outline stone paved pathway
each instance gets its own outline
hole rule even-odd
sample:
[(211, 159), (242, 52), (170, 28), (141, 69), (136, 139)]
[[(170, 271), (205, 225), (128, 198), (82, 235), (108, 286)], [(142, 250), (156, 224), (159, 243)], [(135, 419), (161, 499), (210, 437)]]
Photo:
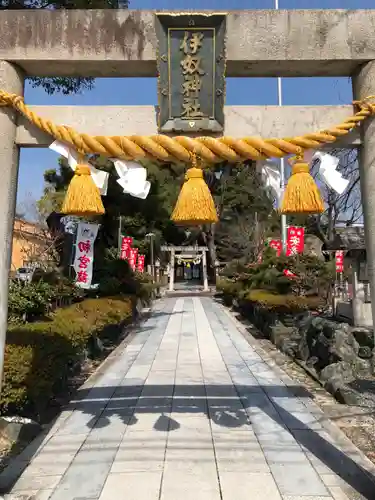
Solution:
[(194, 298), (163, 299), (155, 304), (153, 313), (126, 347), (120, 347), (104, 367), (101, 374), (80, 390), (80, 397), (61, 416), (43, 441), (26, 450), (17, 462), (0, 476), (0, 486), (4, 486), (18, 470), (25, 469), (6, 498), (30, 498), (42, 500), (250, 500), (350, 500), (375, 498), (375, 483), (365, 468), (368, 464), (352, 446), (327, 432), (322, 414), (302, 387), (298, 387), (284, 372), (268, 365), (240, 333), (235, 322), (222, 307), (210, 298)]

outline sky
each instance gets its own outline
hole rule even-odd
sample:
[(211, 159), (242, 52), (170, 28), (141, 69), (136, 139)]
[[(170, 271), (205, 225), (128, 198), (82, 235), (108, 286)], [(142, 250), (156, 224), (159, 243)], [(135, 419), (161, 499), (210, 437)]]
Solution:
[[(157, 105), (157, 91), (156, 78), (104, 78), (96, 80), (94, 89), (81, 94), (69, 96), (57, 95), (47, 95), (41, 88), (34, 89), (26, 81), (25, 94), (26, 104), (45, 105), (102, 105), (105, 113), (105, 105)], [(348, 104), (353, 99), (350, 78), (282, 78), (283, 105), (325, 105)], [(58, 155), (47, 149), (37, 148), (22, 148), (21, 153), (18, 185), (17, 204), (22, 210), (41, 197), (44, 184), (43, 171), (57, 166)], [(275, 7), (275, 0), (134, 0), (130, 0), (130, 9), (163, 10), (195, 10), (210, 9), (214, 10), (271, 9)], [(227, 78), (226, 105), (277, 105), (277, 78)], [(375, 0), (279, 0), (279, 9), (368, 9), (375, 8)]]

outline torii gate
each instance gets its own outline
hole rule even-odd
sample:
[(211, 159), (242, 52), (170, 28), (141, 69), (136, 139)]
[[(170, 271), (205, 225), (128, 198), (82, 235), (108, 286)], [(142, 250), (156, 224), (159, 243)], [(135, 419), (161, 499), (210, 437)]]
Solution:
[[(169, 254), (169, 291), (172, 292), (174, 291), (175, 263), (177, 257), (177, 262), (179, 257), (198, 257), (199, 261), (202, 266), (202, 273), (203, 291), (208, 293), (209, 289), (208, 283), (207, 264), (207, 259), (206, 252), (208, 251), (208, 247), (204, 246), (181, 246), (167, 245), (161, 247), (161, 250)], [(176, 251), (180, 253), (180, 255), (176, 255)]]
[[(23, 94), (25, 76), (157, 77), (157, 65), (157, 41), (155, 25), (155, 13), (147, 11), (115, 10), (52, 10), (30, 11), (2, 11), (0, 21), (0, 89), (19, 95)], [(373, 30), (375, 23), (375, 10), (346, 11), (342, 10), (256, 10), (218, 13), (226, 22), (226, 72), (229, 77), (352, 76), (355, 99), (362, 99), (375, 93), (375, 49)], [(8, 107), (0, 110), (0, 203), (2, 208), (0, 214), (0, 369), (2, 373), (7, 317), (8, 285), (20, 147), (47, 147), (53, 140)], [(221, 130), (228, 136), (237, 137), (254, 135), (268, 137), (290, 137), (317, 130), (324, 130), (354, 113), (351, 106), (225, 106), (225, 126), (220, 119), (207, 124), (214, 136)], [(53, 122), (68, 125), (88, 134), (125, 136), (135, 134), (150, 135), (158, 133), (154, 106), (107, 106), (103, 108), (95, 106), (32, 106), (33, 111)], [(371, 282), (373, 318), (375, 318), (375, 202), (375, 118), (369, 117), (360, 130), (356, 129), (342, 139), (339, 146), (359, 147), (360, 172), (366, 231), (366, 241)], [(193, 120), (184, 123), (195, 131)], [(164, 131), (170, 125), (166, 116)], [(225, 99), (222, 91), (216, 98)], [(201, 16), (214, 14), (208, 11)], [(192, 17), (198, 13), (186, 13)], [(217, 59), (218, 66), (223, 62)]]

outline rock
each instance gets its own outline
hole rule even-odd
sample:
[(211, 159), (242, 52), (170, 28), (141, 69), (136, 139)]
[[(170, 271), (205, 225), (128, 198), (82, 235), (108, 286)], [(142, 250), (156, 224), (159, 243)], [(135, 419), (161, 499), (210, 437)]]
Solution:
[(311, 321), (309, 330), (309, 332), (311, 328), (317, 332), (319, 332), (323, 331), (324, 324), (328, 321), (323, 318), (317, 317), (313, 317)]
[(356, 403), (358, 406), (362, 406), (374, 408), (375, 406), (375, 379), (372, 377), (368, 378), (358, 378), (354, 381), (349, 384), (349, 389), (356, 394)]
[(284, 338), (281, 342), (280, 348), (282, 352), (292, 357), (296, 357), (298, 353), (299, 340), (294, 340), (291, 338)]
[(339, 362), (330, 364), (324, 368), (320, 372), (320, 378), (323, 382), (327, 383), (328, 381), (332, 383), (334, 380), (337, 384), (337, 387), (353, 381), (355, 378), (352, 368), (350, 364), (346, 362), (341, 361)]
[(328, 339), (330, 339), (334, 337), (337, 331), (338, 327), (337, 323), (327, 320), (323, 322), (322, 328), (322, 332), (324, 336)]
[(353, 328), (351, 332), (354, 337), (359, 345), (362, 346), (367, 346), (371, 348), (372, 349), (374, 349), (375, 345), (374, 344), (374, 332), (370, 329), (365, 328), (361, 328), (355, 327), (357, 328)]
[(38, 435), (41, 430), (41, 426), (36, 422), (30, 419), (22, 417), (14, 416), (10, 416), (8, 417), (0, 417), (0, 434), (6, 439), (11, 442), (23, 442), (27, 443), (31, 441)]
[(332, 347), (333, 353), (337, 355), (340, 360), (348, 362), (354, 362), (358, 355), (359, 346), (355, 339), (353, 335), (345, 330), (337, 329), (334, 335), (334, 343)]
[(320, 375), (321, 380), (325, 381), (324, 385), (325, 389), (333, 395), (340, 403), (349, 405), (362, 406), (364, 398), (350, 385), (355, 382), (356, 378), (350, 365), (344, 362), (338, 362), (330, 365), (323, 369)]
[(312, 356), (307, 360), (306, 365), (309, 368), (315, 368), (315, 364), (316, 366), (319, 362), (319, 361), (318, 357), (314, 356)]
[(335, 397), (340, 403), (345, 404), (352, 406), (363, 406), (364, 401), (360, 394), (346, 384), (338, 387), (335, 393), (332, 393)]
[(137, 314), (138, 316), (141, 312), (143, 307), (142, 301), (139, 299), (138, 299), (136, 304), (136, 308)]
[(358, 350), (358, 356), (363, 359), (372, 359), (373, 354), (373, 350), (368, 346), (360, 346)]
[[(374, 376), (375, 358), (374, 340), (373, 331), (368, 328), (353, 327), (346, 323), (334, 321), (330, 315), (313, 316), (309, 313), (303, 313), (294, 316), (293, 327), (282, 323), (283, 318), (274, 314), (260, 310), (254, 309), (251, 316), (252, 322), (256, 325), (266, 338), (270, 337), (273, 343), (281, 350), (290, 356), (301, 360), (309, 370), (314, 371), (325, 387), (340, 402), (352, 405), (375, 407), (375, 380)], [(371, 390), (363, 391), (365, 383), (360, 381), (372, 381)]]
[(334, 378), (329, 380), (324, 384), (324, 388), (331, 394), (341, 403), (345, 404), (341, 390), (345, 384), (344, 384), (339, 380)]
[(347, 383), (341, 383), (336, 378), (326, 384), (325, 387), (329, 392), (333, 394), (340, 403), (355, 406), (370, 408), (375, 408), (374, 388), (375, 380), (356, 379)]
[(293, 327), (287, 327), (282, 324), (278, 322), (278, 323), (273, 326), (270, 327), (270, 338), (273, 343), (278, 347), (282, 346), (281, 345), (285, 338), (289, 339), (290, 338), (294, 329)]
[(298, 329), (299, 328), (293, 328), (291, 334), (289, 338), (285, 338), (282, 344), (282, 348), (284, 352), (293, 357), (299, 357), (299, 347), (301, 340), (301, 335)]
[(309, 344), (307, 343), (307, 339), (306, 335), (305, 335), (301, 337), (298, 348), (298, 352), (297, 354), (299, 359), (300, 359), (307, 362), (307, 360), (311, 357), (310, 348)]
[(372, 375), (372, 371), (373, 367), (372, 363), (372, 359), (363, 359), (359, 357), (358, 357), (354, 360), (353, 365), (353, 370), (356, 376), (361, 377), (366, 377)]
[(299, 316), (296, 322), (296, 326), (298, 329), (301, 335), (305, 334), (308, 330), (309, 329), (314, 318), (309, 312), (307, 312), (300, 315)]
[(323, 260), (324, 258), (322, 251), (322, 250), (323, 243), (317, 236), (309, 234), (305, 234), (304, 249), (304, 254), (312, 255), (317, 257)]
[(98, 336), (96, 335), (92, 335), (89, 339), (87, 346), (86, 352), (88, 358), (93, 359), (100, 355), (104, 350), (104, 346), (102, 342)]
[(310, 317), (310, 319), (303, 322), (303, 326), (301, 330), (301, 338), (299, 346), (298, 355), (299, 359), (306, 361), (312, 356), (314, 355), (314, 351), (316, 346), (317, 338), (321, 332), (323, 327), (323, 324), (320, 318)]

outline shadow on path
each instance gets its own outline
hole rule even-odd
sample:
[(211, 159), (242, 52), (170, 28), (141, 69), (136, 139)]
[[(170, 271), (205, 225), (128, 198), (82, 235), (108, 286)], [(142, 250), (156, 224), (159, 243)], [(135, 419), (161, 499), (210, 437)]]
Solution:
[[(260, 433), (287, 432), (304, 448), (317, 458), (346, 483), (367, 500), (373, 500), (375, 496), (375, 478), (346, 454), (322, 436), (322, 431), (312, 429), (308, 423), (303, 422), (292, 412), (288, 411), (276, 400), (281, 397), (284, 402), (286, 398), (298, 401), (295, 397), (310, 398), (310, 393), (301, 386), (287, 388), (283, 386), (195, 385), (124, 385), (117, 387), (92, 388), (88, 391), (80, 390), (81, 401), (71, 402), (75, 409), (91, 417), (86, 424), (90, 429), (111, 426), (111, 417), (116, 416), (123, 420), (124, 424), (137, 427), (138, 417), (145, 413), (156, 414), (154, 430), (161, 432), (172, 432), (182, 426), (178, 421), (178, 414), (203, 414), (217, 425), (226, 428), (239, 428), (249, 423), (253, 424), (255, 434), (259, 434), (257, 420), (262, 425), (263, 418), (269, 417), (275, 425), (271, 425), (268, 431), (266, 423)], [(306, 408), (305, 414), (311, 416), (312, 424), (319, 425)]]

